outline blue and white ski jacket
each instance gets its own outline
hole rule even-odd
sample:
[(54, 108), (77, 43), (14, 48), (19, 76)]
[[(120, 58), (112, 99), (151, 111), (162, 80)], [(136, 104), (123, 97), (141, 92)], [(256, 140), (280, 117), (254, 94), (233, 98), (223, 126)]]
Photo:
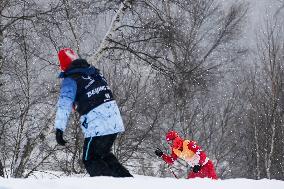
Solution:
[(55, 123), (55, 128), (65, 131), (68, 121), (68, 119), (73, 107), (79, 112), (81, 125), (85, 138), (97, 136), (100, 136), (117, 133), (124, 131), (124, 125), (117, 104), (114, 99), (111, 91), (105, 79), (95, 67), (91, 66), (84, 59), (78, 59), (73, 61), (70, 67), (66, 72), (62, 72), (59, 77), (63, 79), (59, 99), (57, 105), (57, 109)]

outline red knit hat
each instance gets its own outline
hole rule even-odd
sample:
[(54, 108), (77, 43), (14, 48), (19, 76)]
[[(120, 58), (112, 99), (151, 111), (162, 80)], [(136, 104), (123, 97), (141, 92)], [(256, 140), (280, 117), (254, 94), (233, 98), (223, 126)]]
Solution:
[(180, 137), (179, 136), (177, 132), (175, 131), (169, 131), (166, 135), (166, 141), (171, 142), (169, 141), (173, 141), (171, 145), (173, 146), (171, 147), (178, 149), (182, 147), (183, 143), (183, 139)]
[(58, 53), (58, 55), (60, 66), (60, 68), (63, 72), (67, 70), (69, 67), (72, 61), (76, 60), (77, 58), (78, 60), (78, 55), (70, 48), (65, 48), (61, 49)]
[(176, 131), (169, 131), (166, 135), (166, 141), (170, 141), (173, 140), (178, 137), (178, 135)]

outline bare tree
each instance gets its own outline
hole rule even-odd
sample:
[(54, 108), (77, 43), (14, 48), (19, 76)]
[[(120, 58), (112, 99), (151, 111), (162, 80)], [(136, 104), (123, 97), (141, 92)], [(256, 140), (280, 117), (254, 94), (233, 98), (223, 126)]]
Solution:
[[(1, 117), (1, 155), (5, 168), (9, 164), (11, 171), (11, 176), (18, 177), (23, 177), (26, 168), (28, 167), (34, 170), (53, 152), (49, 152), (40, 158), (35, 160), (36, 149), (41, 141), (45, 141), (46, 137), (50, 132), (50, 119), (53, 115), (47, 111), (50, 101), (46, 100), (48, 96), (48, 90), (53, 88), (48, 86), (50, 83), (43, 80), (39, 81), (42, 67), (37, 64), (33, 64), (36, 60), (31, 55), (39, 46), (35, 47), (34, 38), (30, 36), (33, 34), (32, 25), (36, 19), (41, 15), (48, 14), (53, 10), (53, 8), (45, 10), (40, 8), (32, 1), (19, 3), (15, 5), (13, 1), (4, 1), (1, 8), (1, 20), (4, 25), (1, 25), (1, 33), (6, 38), (5, 48), (1, 48), (1, 53), (5, 54), (5, 61), (1, 68), (3, 72), (3, 81), (5, 84), (3, 92), (7, 97), (3, 104), (1, 101), (1, 109), (5, 111)], [(11, 6), (18, 6), (19, 11), (11, 11)], [(46, 90), (38, 90), (47, 86)]]
[[(35, 82), (40, 79), (36, 67), (32, 67), (29, 51), (32, 51), (27, 41), (28, 37), (25, 23), (23, 23), (23, 28), (19, 28), (19, 34), (21, 38), (19, 42), (19, 46), (20, 51), (18, 55), (20, 60), (22, 58), (21, 62), (9, 60), (13, 69), (15, 70), (9, 69), (11, 78), (14, 78), (15, 85), (9, 90), (12, 97), (12, 103), (14, 103), (14, 117), (15, 121), (13, 121), (14, 125), (11, 129), (15, 136), (15, 140), (12, 138), (8, 139), (15, 145), (12, 151), (12, 155), (13, 159), (11, 165), (12, 177), (22, 177), (29, 161), (31, 160), (33, 151), (38, 145), (40, 141), (44, 141), (46, 137), (51, 131), (50, 119), (54, 117), (52, 114), (43, 111), (47, 108), (48, 104), (43, 102), (47, 95), (46, 91), (37, 92), (38, 89), (44, 86), (41, 82)], [(33, 163), (36, 164), (37, 160)]]
[(254, 60), (255, 60), (255, 67), (249, 74), (246, 81), (247, 85), (246, 97), (248, 100), (248, 107), (246, 111), (247, 125), (250, 128), (248, 134), (253, 140), (247, 141), (248, 146), (247, 150), (251, 160), (249, 165), (249, 171), (255, 170), (254, 173), (254, 178), (259, 179), (263, 178), (276, 179), (283, 177), (283, 171), (282, 167), (276, 166), (283, 162), (283, 139), (283, 75), (283, 44), (278, 43), (283, 40), (283, 36), (280, 31), (284, 28), (279, 24), (277, 19), (273, 21), (267, 20), (262, 35), (257, 35), (257, 49)]

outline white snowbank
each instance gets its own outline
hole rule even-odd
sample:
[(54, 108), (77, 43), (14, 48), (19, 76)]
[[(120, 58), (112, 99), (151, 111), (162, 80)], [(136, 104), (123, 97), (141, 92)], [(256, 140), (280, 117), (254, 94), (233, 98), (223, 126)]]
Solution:
[(33, 178), (23, 179), (6, 179), (0, 178), (0, 189), (129, 189), (174, 189), (240, 189), (284, 189), (284, 181), (274, 180), (269, 180), (265, 179), (261, 180), (237, 179), (219, 180), (216, 181), (208, 179), (183, 179), (165, 178), (161, 178), (141, 176), (136, 175), (135, 178), (123, 178), (101, 177), (93, 177), (95, 178), (85, 177), (81, 178), (75, 177), (70, 177), (51, 179), (37, 179)]

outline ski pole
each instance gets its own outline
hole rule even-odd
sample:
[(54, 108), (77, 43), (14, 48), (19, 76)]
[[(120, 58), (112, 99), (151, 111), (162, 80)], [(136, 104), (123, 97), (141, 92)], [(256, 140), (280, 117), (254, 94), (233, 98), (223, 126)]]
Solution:
[(169, 164), (167, 164), (167, 165), (169, 169), (176, 179), (178, 179), (177, 175), (175, 173), (171, 168)]
[[(155, 151), (155, 153), (158, 157), (162, 157), (163, 153), (158, 147)], [(168, 167), (168, 168), (174, 176), (177, 180), (179, 178), (177, 176), (171, 168), (169, 164), (167, 163), (166, 163)]]

